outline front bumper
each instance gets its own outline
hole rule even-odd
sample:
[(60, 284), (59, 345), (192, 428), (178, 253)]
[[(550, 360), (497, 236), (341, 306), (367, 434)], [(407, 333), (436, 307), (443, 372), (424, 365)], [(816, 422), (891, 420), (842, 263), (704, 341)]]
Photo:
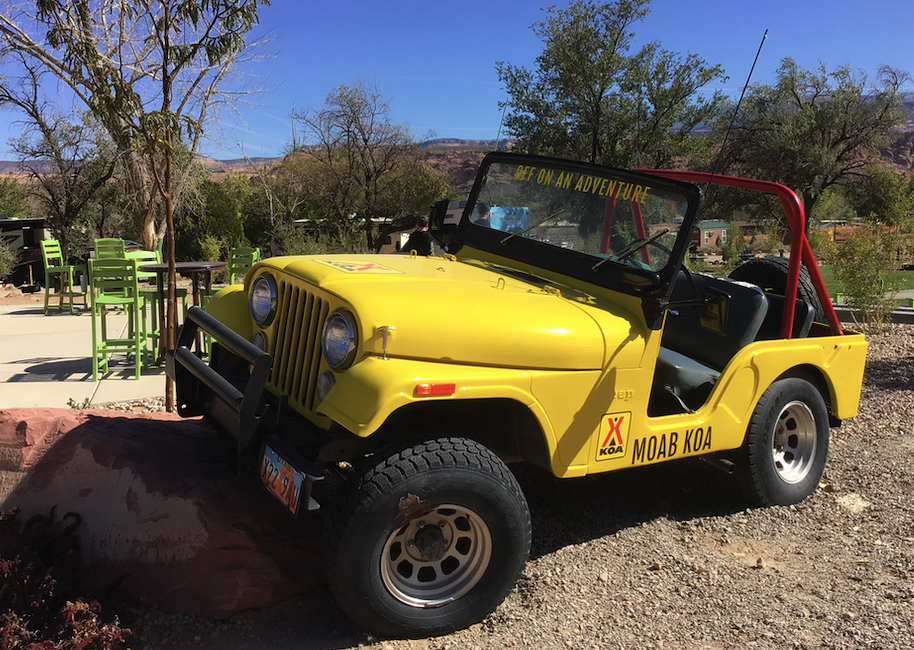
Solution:
[[(273, 364), (273, 358), (198, 307), (190, 307), (175, 349), (167, 352), (166, 373), (175, 381), (178, 412), (182, 417), (207, 416), (211, 425), (227, 433), (237, 440), (239, 471), (245, 473), (254, 467), (261, 467), (266, 445), (281, 452), (283, 459), (302, 474), (301, 497), (304, 511), (315, 509), (318, 505), (310, 497), (313, 485), (324, 478), (322, 473), (296, 451), (293, 442), (279, 430), (284, 418), (284, 400), (276, 398), (264, 389)], [(200, 330), (214, 339), (219, 347), (213, 347), (221, 361), (208, 365), (190, 350)], [(223, 369), (234, 370), (237, 374), (221, 375)]]
[[(271, 404), (264, 387), (273, 365), (273, 358), (195, 305), (188, 312), (175, 349), (168, 351), (166, 358), (166, 373), (175, 381), (177, 409), (181, 417), (207, 416), (215, 426), (229, 434), (238, 441), (239, 454), (242, 455), (256, 445), (259, 430), (263, 425), (277, 426), (283, 406)], [(225, 352), (235, 356), (237, 362), (231, 365), (239, 366), (243, 363), (250, 367), (250, 375), (224, 376), (212, 365), (208, 365), (190, 350), (199, 330), (206, 332)]]

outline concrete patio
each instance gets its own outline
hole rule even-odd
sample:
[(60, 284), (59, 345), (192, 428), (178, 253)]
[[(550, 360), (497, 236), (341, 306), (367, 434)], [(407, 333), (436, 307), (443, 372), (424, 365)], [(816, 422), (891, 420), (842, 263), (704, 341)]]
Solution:
[[(58, 312), (55, 307), (44, 316), (42, 303), (11, 305), (0, 305), (0, 408), (25, 407), (66, 407), (72, 404), (98, 404), (164, 396), (166, 375), (163, 366), (151, 366), (143, 371), (140, 380), (135, 380), (133, 366), (123, 354), (114, 354), (109, 362), (109, 372), (93, 383), (91, 365), (91, 314), (76, 307), (72, 315), (68, 311)], [(109, 315), (109, 324), (126, 330), (126, 317)]]

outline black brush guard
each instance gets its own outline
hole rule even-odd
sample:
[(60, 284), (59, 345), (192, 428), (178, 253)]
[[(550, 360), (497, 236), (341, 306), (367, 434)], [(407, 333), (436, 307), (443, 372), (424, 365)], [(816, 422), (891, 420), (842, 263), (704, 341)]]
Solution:
[[(166, 372), (175, 382), (178, 413), (183, 417), (206, 416), (210, 424), (224, 431), (237, 440), (239, 473), (258, 464), (266, 443), (277, 450), (306, 476), (301, 494), (303, 510), (315, 510), (319, 505), (310, 497), (314, 483), (323, 479), (320, 471), (302, 457), (279, 436), (260, 435), (262, 430), (273, 430), (279, 427), (285, 408), (285, 400), (276, 398), (264, 389), (273, 365), (273, 356), (262, 351), (195, 305), (188, 311), (175, 349), (168, 351), (166, 358)], [(250, 367), (250, 374), (233, 382), (220, 374), (217, 369), (201, 360), (191, 349), (199, 331), (203, 331), (214, 339), (222, 349), (235, 357), (228, 365), (237, 366), (241, 362)]]
[[(283, 408), (271, 405), (265, 386), (273, 365), (273, 358), (198, 307), (193, 306), (188, 311), (175, 349), (168, 351), (166, 358), (166, 373), (175, 381), (177, 410), (182, 417), (206, 415), (215, 426), (226, 432), (238, 441), (239, 456), (244, 456), (254, 448), (258, 431), (263, 424), (274, 426), (278, 424)], [(251, 368), (249, 375), (233, 383), (193, 353), (191, 349), (199, 329), (214, 339), (224, 351), (233, 355)]]

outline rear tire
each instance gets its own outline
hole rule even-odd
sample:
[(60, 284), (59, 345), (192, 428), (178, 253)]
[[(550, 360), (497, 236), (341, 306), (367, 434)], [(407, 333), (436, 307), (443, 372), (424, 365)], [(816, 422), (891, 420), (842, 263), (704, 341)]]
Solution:
[(748, 472), (744, 479), (747, 496), (751, 502), (761, 506), (797, 504), (815, 491), (824, 471), (829, 445), (829, 423), (826, 405), (817, 388), (804, 379), (793, 377), (775, 381), (763, 394), (750, 421), (745, 444)]
[(512, 589), (529, 556), (531, 525), (526, 500), (509, 470), (489, 449), (463, 438), (442, 438), (408, 446), (392, 447), (373, 455), (331, 507), (324, 525), (324, 544), (329, 585), (341, 606), (356, 623), (377, 636), (428, 637), (468, 627), (493, 611)]

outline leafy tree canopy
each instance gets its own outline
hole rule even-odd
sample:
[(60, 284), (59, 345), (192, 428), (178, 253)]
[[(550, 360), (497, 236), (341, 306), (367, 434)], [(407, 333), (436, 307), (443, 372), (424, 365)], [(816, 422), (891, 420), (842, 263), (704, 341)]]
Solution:
[(373, 249), (377, 221), (390, 219), (403, 212), (426, 212), (434, 200), (448, 195), (450, 191), (446, 184), (438, 183), (422, 172), (419, 147), (406, 126), (393, 123), (390, 118), (390, 108), (378, 88), (364, 81), (352, 86), (343, 83), (328, 95), (323, 109), (293, 113), (293, 117), (307, 132), (306, 139), (314, 143), (306, 148), (310, 161), (303, 168), (311, 177), (310, 187), (323, 211), (335, 223), (326, 225), (343, 237), (361, 229), (368, 247)]
[[(816, 204), (826, 190), (834, 186), (852, 184), (867, 176), (878, 147), (886, 145), (896, 134), (902, 119), (900, 108), (902, 84), (909, 79), (905, 73), (886, 67), (881, 68), (874, 87), (868, 87), (866, 77), (843, 65), (830, 72), (822, 65), (815, 71), (804, 70), (788, 57), (781, 62), (775, 85), (756, 84), (747, 93), (723, 155), (727, 172), (736, 175), (756, 177), (786, 184), (801, 195), (808, 216), (812, 218)], [(722, 134), (730, 122), (730, 115), (716, 123), (717, 134)]]
[(724, 99), (718, 92), (708, 99), (697, 93), (713, 81), (726, 79), (721, 66), (711, 66), (695, 54), (684, 56), (663, 49), (653, 41), (631, 56), (630, 51), (634, 34), (632, 27), (648, 15), (649, 0), (618, 0), (600, 3), (590, 0), (575, 0), (566, 8), (550, 7), (547, 19), (531, 27), (544, 44), (534, 71), (504, 62), (497, 62), (498, 77), (506, 86), (509, 98), (500, 105), (506, 109), (505, 124), (507, 131), (519, 139), (519, 150), (623, 167), (667, 167), (683, 156), (702, 156), (709, 146), (707, 141), (696, 134), (697, 127), (715, 117)]

